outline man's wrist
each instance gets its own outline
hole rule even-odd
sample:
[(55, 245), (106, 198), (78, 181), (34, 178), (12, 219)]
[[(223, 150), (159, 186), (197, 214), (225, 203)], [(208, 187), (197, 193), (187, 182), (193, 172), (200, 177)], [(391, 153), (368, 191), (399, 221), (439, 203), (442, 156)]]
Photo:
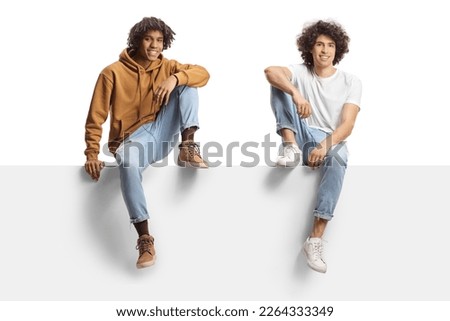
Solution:
[(332, 146), (331, 141), (327, 139), (321, 142), (316, 145), (316, 148), (319, 150), (323, 148), (328, 152), (328, 151)]

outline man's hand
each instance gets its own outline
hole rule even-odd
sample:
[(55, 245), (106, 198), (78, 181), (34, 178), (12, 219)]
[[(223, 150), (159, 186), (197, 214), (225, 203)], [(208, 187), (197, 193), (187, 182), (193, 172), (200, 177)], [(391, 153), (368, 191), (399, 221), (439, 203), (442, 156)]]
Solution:
[(103, 161), (95, 160), (87, 160), (85, 164), (85, 168), (86, 172), (90, 175), (93, 180), (98, 181), (98, 180), (100, 177), (100, 173), (101, 171), (104, 167), (104, 163)]
[(156, 89), (155, 92), (154, 99), (157, 103), (159, 105), (163, 105), (161, 104), (167, 105), (169, 101), (170, 95), (176, 86), (178, 81), (176, 77), (172, 75), (161, 83)]
[(296, 107), (298, 115), (302, 118), (306, 118), (310, 116), (312, 112), (312, 109), (310, 103), (306, 100), (299, 94), (294, 94), (293, 97), (293, 101)]
[(318, 144), (310, 153), (308, 157), (308, 163), (307, 165), (313, 169), (318, 167), (321, 166), (327, 153), (327, 149), (320, 144)]

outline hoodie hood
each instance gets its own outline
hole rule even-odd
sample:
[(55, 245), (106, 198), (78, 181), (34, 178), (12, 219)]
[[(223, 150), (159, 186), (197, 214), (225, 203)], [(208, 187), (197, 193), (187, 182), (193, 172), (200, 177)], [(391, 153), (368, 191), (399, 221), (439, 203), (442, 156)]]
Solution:
[[(135, 60), (133, 60), (128, 49), (124, 49), (119, 56), (119, 61), (121, 62), (129, 68), (134, 71), (137, 72), (142, 66), (138, 64)], [(150, 71), (161, 67), (163, 59), (163, 55), (161, 53), (156, 61), (151, 61), (150, 65), (146, 68), (146, 71)]]

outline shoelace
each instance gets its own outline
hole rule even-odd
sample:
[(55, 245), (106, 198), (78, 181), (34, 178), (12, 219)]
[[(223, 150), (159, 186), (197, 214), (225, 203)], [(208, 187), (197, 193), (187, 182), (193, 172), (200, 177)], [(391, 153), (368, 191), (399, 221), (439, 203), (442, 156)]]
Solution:
[(189, 143), (188, 146), (187, 146), (190, 157), (193, 157), (197, 155), (200, 155), (200, 150), (198, 144), (194, 143)]
[(290, 159), (296, 160), (296, 154), (300, 155), (299, 154), (298, 152), (295, 148), (294, 145), (289, 145), (285, 147), (284, 148), (284, 155), (288, 157)]
[(314, 260), (318, 260), (318, 259), (322, 260), (323, 247), (322, 243), (313, 243), (313, 254)]
[(145, 252), (150, 252), (150, 245), (154, 243), (153, 242), (151, 239), (142, 239), (144, 240), (140, 240), (138, 244), (136, 246), (136, 250), (139, 250), (140, 255), (141, 254)]

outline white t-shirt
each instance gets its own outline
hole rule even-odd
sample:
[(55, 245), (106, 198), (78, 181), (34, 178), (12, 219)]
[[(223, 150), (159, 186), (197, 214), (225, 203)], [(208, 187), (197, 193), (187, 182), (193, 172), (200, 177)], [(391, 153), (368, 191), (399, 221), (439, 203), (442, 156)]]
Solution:
[(320, 77), (313, 72), (309, 71), (306, 65), (302, 64), (288, 65), (288, 67), (292, 74), (291, 83), (297, 87), (305, 99), (311, 104), (312, 110), (312, 115), (305, 120), (309, 126), (319, 128), (327, 132), (332, 132), (340, 125), (341, 113), (344, 103), (350, 103), (356, 105), (360, 108), (362, 89), (361, 81), (356, 76), (337, 69), (332, 76), (325, 78)]

